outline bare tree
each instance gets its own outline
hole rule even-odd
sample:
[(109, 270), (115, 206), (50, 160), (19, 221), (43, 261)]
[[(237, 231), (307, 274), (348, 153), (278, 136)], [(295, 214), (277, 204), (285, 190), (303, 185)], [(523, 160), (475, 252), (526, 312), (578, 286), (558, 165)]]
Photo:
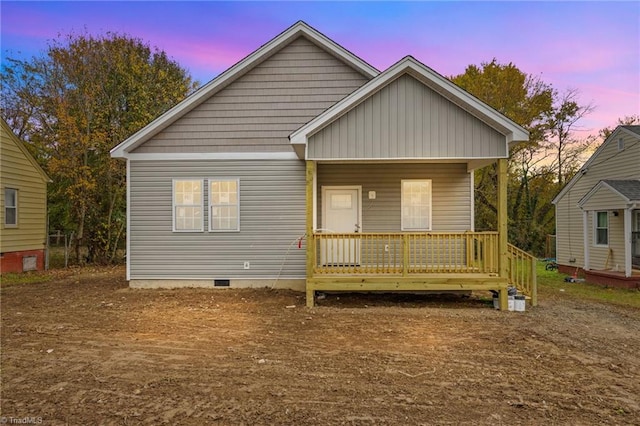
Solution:
[(576, 163), (581, 162), (581, 157), (584, 152), (590, 145), (587, 141), (576, 138), (574, 133), (578, 128), (578, 122), (596, 108), (593, 104), (580, 105), (578, 102), (579, 92), (577, 89), (569, 89), (557, 97), (557, 103), (547, 116), (547, 125), (549, 135), (547, 145), (547, 149), (552, 152), (555, 159), (557, 182), (559, 189), (563, 186), (566, 179), (572, 172), (575, 168)]

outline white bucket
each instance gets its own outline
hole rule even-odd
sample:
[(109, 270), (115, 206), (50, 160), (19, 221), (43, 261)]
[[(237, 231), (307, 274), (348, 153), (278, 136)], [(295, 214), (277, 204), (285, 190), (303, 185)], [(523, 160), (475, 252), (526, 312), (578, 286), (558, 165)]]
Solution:
[(515, 309), (515, 296), (508, 296), (508, 310), (510, 311), (514, 311)]
[(526, 305), (525, 296), (523, 296), (519, 295), (515, 297), (514, 306), (515, 304), (515, 311), (520, 312), (524, 312), (526, 307)]

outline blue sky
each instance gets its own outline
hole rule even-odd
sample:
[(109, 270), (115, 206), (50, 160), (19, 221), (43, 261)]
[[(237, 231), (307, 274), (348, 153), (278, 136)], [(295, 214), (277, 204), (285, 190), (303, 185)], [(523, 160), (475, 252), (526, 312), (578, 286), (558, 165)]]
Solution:
[(0, 5), (2, 62), (8, 57), (26, 58), (43, 53), (50, 39), (73, 32), (103, 33), (109, 31), (135, 36), (165, 51), (203, 84), (299, 20), (303, 20), (376, 67), (382, 70), (409, 53), (446, 77), (463, 73), (466, 66), (496, 59), (502, 63), (513, 63), (526, 73), (539, 76), (560, 91), (572, 88), (580, 90), (580, 102), (595, 104), (596, 110), (582, 122), (584, 136), (597, 133), (600, 128), (614, 125), (617, 118), (640, 113), (640, 2), (460, 2), (238, 2), (176, 1), (154, 2), (21, 2), (3, 1)]

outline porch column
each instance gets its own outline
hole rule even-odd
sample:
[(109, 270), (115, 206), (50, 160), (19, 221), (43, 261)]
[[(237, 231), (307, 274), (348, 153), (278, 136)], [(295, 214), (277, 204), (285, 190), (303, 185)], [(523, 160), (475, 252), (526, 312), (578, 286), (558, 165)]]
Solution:
[[(500, 277), (508, 277), (508, 220), (507, 197), (508, 172), (507, 159), (498, 159), (497, 166), (498, 175), (497, 214), (498, 246), (498, 269)], [(508, 308), (507, 291), (501, 291), (500, 298), (500, 309), (506, 311)]]
[(590, 251), (589, 253), (590, 242), (588, 237), (589, 233), (588, 224), (588, 211), (584, 210), (583, 211), (583, 248), (584, 255), (583, 270), (590, 270)]
[(625, 268), (625, 277), (630, 277), (632, 273), (632, 258), (631, 254), (632, 250), (632, 216), (633, 210), (631, 207), (624, 209), (624, 246)]
[(306, 297), (307, 306), (313, 307), (314, 303), (315, 292), (308, 281), (313, 277), (313, 271), (315, 263), (315, 247), (314, 234), (315, 201), (314, 197), (315, 191), (315, 183), (316, 165), (315, 161), (306, 160), (306, 165), (306, 250)]

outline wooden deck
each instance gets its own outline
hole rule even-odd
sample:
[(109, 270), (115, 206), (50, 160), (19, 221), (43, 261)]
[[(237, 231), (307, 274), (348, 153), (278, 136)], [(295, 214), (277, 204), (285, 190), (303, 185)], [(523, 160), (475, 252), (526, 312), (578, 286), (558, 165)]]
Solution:
[(497, 232), (428, 232), (323, 234), (316, 231), (317, 213), (316, 161), (306, 160), (306, 248), (307, 306), (314, 306), (315, 291), (405, 291), (494, 290), (500, 294), (500, 308), (506, 311), (508, 303), (507, 289), (511, 284), (527, 296), (533, 305), (537, 304), (535, 265), (535, 257), (507, 244), (507, 187), (508, 175), (506, 158), (498, 158), (497, 223)]
[(420, 233), (373, 233), (329, 234), (317, 233), (312, 236), (310, 259), (308, 265), (310, 274), (307, 279), (307, 305), (313, 307), (316, 291), (473, 291), (492, 290), (499, 293), (501, 309), (507, 309), (507, 287), (513, 284), (530, 297), (531, 302), (535, 305), (535, 258), (510, 245), (507, 257), (508, 262), (504, 276), (499, 274), (498, 249), (498, 234), (494, 232), (472, 232), (450, 233), (424, 232)]

